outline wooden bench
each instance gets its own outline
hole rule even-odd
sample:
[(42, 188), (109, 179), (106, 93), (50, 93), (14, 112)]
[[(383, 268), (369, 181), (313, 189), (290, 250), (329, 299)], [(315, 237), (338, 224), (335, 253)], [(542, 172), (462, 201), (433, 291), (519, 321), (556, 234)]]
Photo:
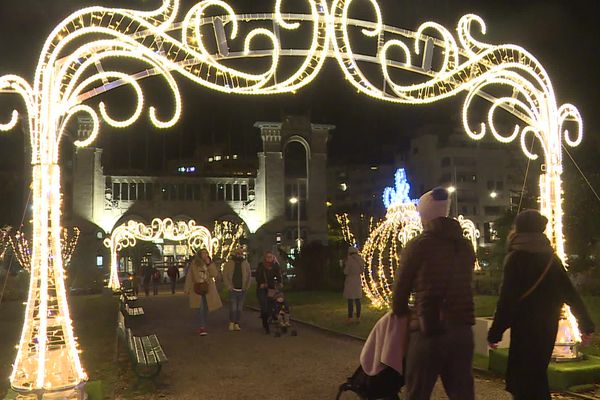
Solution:
[(140, 336), (133, 336), (131, 329), (126, 328), (123, 315), (119, 313), (117, 329), (119, 335), (127, 347), (129, 356), (134, 367), (134, 371), (139, 378), (152, 378), (156, 376), (160, 373), (163, 364), (167, 362), (167, 358), (160, 344), (156, 335)]
[(134, 306), (130, 305), (135, 301), (127, 299), (126, 295), (121, 295), (120, 298), (120, 306), (123, 311), (126, 315), (134, 317), (135, 316), (139, 316), (144, 315), (144, 311), (142, 307), (140, 306)]
[(129, 304), (128, 303), (124, 303), (123, 311), (129, 316), (139, 316), (144, 315), (144, 311), (142, 307), (140, 306), (129, 306)]

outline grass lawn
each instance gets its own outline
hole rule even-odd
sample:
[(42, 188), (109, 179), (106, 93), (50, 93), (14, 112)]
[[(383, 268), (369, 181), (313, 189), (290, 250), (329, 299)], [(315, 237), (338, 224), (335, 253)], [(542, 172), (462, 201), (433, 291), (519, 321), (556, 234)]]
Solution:
[[(81, 355), (82, 363), (92, 381), (102, 380), (105, 395), (111, 396), (113, 386), (117, 378), (117, 371), (114, 360), (115, 352), (117, 299), (110, 296), (90, 295), (88, 296), (74, 296), (69, 299), (71, 315), (74, 322), (75, 336), (79, 338), (80, 347), (84, 350)], [(25, 305), (19, 301), (11, 301), (0, 305), (0, 355), (0, 377), (6, 377), (10, 375), (16, 352), (15, 346), (18, 342), (22, 327)], [(0, 383), (0, 398), (3, 398), (9, 386), (8, 378), (1, 378)]]
[[(387, 311), (378, 310), (370, 305), (367, 299), (363, 298), (361, 324), (347, 324), (346, 319), (347, 305), (341, 293), (326, 291), (298, 292), (288, 291), (285, 296), (291, 306), (293, 318), (314, 324), (327, 329), (366, 338), (375, 322)], [(592, 345), (582, 350), (587, 354), (600, 356), (600, 297), (584, 297), (587, 307), (595, 322), (597, 329)], [(475, 313), (477, 317), (492, 316), (496, 306), (497, 296), (475, 296)], [(253, 289), (247, 299), (247, 305), (258, 307), (258, 305)]]

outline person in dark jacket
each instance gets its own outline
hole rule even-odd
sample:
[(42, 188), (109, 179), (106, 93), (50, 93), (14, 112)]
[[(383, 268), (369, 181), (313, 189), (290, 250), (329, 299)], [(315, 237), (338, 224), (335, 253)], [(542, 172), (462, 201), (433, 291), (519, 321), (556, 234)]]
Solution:
[[(473, 247), (464, 237), (459, 222), (448, 217), (450, 202), (448, 191), (443, 188), (436, 188), (420, 197), (418, 208), (424, 230), (421, 234), (409, 242), (402, 251), (396, 278), (394, 283), (393, 312), (398, 316), (410, 316), (410, 335), (406, 361), (406, 400), (422, 400), (429, 399), (437, 378), (441, 377), (446, 392), (450, 400), (474, 400), (474, 385), (472, 371), (474, 344), (472, 328), (474, 324), (474, 305), (471, 285), (475, 259)], [(409, 313), (409, 296), (414, 293), (414, 310)]]
[(269, 334), (270, 332), (268, 320), (273, 306), (273, 297), (277, 288), (280, 288), (282, 284), (282, 274), (281, 269), (272, 251), (265, 251), (263, 261), (258, 264), (255, 276), (257, 288), (257, 297), (260, 305), (262, 322), (265, 333)]
[(547, 368), (551, 358), (556, 339), (561, 310), (564, 303), (569, 305), (578, 321), (586, 342), (594, 330), (594, 325), (580, 297), (575, 290), (561, 262), (554, 252), (549, 241), (544, 233), (548, 220), (536, 210), (525, 210), (516, 217), (513, 231), (508, 238), (508, 253), (504, 261), (504, 277), (493, 323), (488, 333), (488, 341), (491, 348), (496, 348), (506, 330), (510, 328), (510, 344), (506, 382), (506, 390), (512, 394), (515, 400), (551, 400), (547, 376)]
[(174, 264), (172, 264), (168, 267), (167, 274), (170, 280), (172, 294), (175, 294), (177, 281), (180, 279), (180, 275), (179, 268)]

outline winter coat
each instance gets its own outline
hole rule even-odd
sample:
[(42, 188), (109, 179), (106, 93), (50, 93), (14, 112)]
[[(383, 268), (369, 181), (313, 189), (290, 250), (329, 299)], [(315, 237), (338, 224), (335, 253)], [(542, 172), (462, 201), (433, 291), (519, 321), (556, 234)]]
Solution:
[[(562, 305), (568, 304), (578, 321), (582, 333), (593, 333), (594, 325), (580, 297), (573, 287), (561, 262), (553, 253), (550, 244), (543, 234), (516, 234), (517, 238), (529, 235), (532, 240), (527, 240), (530, 244), (510, 247), (504, 262), (504, 275), (501, 290), (493, 323), (488, 333), (488, 341), (493, 344), (500, 341), (506, 329), (511, 328), (511, 336), (506, 381), (506, 390), (521, 398), (546, 400), (550, 398), (547, 376), (547, 368), (554, 348)], [(549, 260), (552, 261), (549, 271), (534, 291), (524, 299), (520, 299), (535, 283), (547, 267)], [(539, 243), (545, 241), (546, 245), (541, 247)]]
[(343, 296), (346, 299), (360, 299), (362, 296), (362, 291), (361, 276), (364, 271), (365, 265), (364, 261), (358, 253), (355, 253), (348, 256), (345, 261), (344, 273), (345, 277)]
[[(225, 286), (227, 290), (233, 290), (233, 276), (235, 268), (235, 259), (233, 258), (224, 264), (223, 269), (223, 279)], [(247, 291), (250, 285), (251, 271), (249, 263), (245, 260), (241, 260), (242, 282), (242, 290)]]
[[(423, 310), (430, 309), (432, 304), (439, 304), (440, 298), (446, 298), (444, 313), (446, 322), (450, 325), (474, 325), (474, 306), (472, 288), (472, 273), (474, 268), (475, 256), (471, 243), (463, 237), (462, 229), (458, 221), (450, 218), (443, 217), (432, 220), (425, 224), (424, 231), (408, 243), (402, 251), (396, 277), (394, 282), (393, 301), (393, 312), (398, 316), (403, 316), (409, 313), (408, 300), (412, 291), (415, 296), (415, 314), (412, 318), (424, 315)], [(411, 324), (412, 329), (418, 329), (418, 325), (414, 319)]]
[(267, 283), (268, 288), (275, 289), (277, 284), (281, 284), (283, 282), (282, 277), (281, 266), (277, 263), (273, 263), (270, 269), (265, 268), (264, 263), (260, 262), (257, 267), (255, 275), (257, 290), (261, 284)]
[(194, 283), (205, 281), (208, 281), (208, 291), (206, 295), (206, 299), (209, 312), (216, 310), (222, 307), (222, 303), (215, 283), (215, 279), (218, 275), (217, 269), (214, 263), (212, 263), (207, 266), (202, 260), (194, 259), (189, 268), (186, 278), (184, 289), (184, 293), (188, 295), (190, 308), (200, 308), (201, 302), (201, 295), (196, 294), (193, 289)]

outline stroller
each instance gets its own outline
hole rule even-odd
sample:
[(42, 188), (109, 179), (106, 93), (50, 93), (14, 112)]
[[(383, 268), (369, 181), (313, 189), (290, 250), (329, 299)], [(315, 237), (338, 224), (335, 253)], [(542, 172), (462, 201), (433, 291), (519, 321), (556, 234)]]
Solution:
[(274, 336), (279, 337), (289, 332), (291, 336), (297, 336), (297, 331), (291, 322), (290, 315), (290, 308), (281, 289), (277, 289), (274, 295), (270, 300), (271, 306), (271, 322), (275, 327)]
[(361, 400), (399, 400), (398, 394), (405, 383), (402, 373), (404, 369), (404, 355), (407, 331), (407, 320), (394, 316), (390, 311), (380, 319), (375, 325), (363, 347), (360, 358), (360, 364), (351, 377), (347, 378), (346, 382), (340, 385), (336, 400), (339, 400), (345, 391), (351, 391), (358, 395)]

